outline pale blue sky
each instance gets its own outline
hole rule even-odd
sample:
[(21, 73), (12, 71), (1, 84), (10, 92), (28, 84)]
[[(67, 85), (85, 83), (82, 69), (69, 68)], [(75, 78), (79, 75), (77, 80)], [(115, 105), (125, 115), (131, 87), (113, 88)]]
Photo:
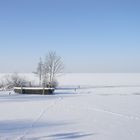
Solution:
[(56, 51), (63, 59), (66, 67), (65, 71), (68, 72), (140, 72), (140, 0), (0, 0), (0, 72), (31, 72), (35, 70), (39, 57), (45, 55), (50, 50)]

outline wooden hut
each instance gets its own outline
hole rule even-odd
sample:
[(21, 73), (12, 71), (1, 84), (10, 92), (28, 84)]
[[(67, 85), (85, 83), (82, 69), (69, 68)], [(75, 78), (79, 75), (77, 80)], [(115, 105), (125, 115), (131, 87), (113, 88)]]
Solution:
[(46, 95), (53, 94), (53, 93), (55, 89), (54, 88), (50, 88), (36, 87), (14, 87), (14, 91), (15, 93), (24, 94), (41, 94)]

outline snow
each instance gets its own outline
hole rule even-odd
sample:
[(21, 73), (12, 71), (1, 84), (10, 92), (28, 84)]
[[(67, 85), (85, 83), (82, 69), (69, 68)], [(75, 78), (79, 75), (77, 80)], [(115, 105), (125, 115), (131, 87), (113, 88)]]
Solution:
[[(70, 140), (76, 139), (81, 140), (139, 140), (140, 138), (140, 132), (139, 134), (140, 126), (140, 74), (66, 74), (57, 78), (60, 83), (60, 87), (55, 93), (55, 95), (20, 95), (13, 92), (9, 96), (9, 91), (0, 91), (0, 140), (58, 140), (60, 139), (65, 140), (69, 139)], [(26, 76), (30, 75), (30, 79), (34, 75), (26, 74)]]

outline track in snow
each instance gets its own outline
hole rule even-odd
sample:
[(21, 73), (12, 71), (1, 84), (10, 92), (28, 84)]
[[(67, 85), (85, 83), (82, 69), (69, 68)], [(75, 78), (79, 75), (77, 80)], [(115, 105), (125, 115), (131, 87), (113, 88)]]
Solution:
[[(44, 115), (46, 112), (46, 111), (55, 106), (58, 101), (62, 100), (62, 97), (58, 97), (58, 98), (54, 100), (56, 101), (53, 101), (50, 105), (43, 109), (39, 115), (33, 122), (30, 126), (31, 127), (27, 128), (23, 135), (15, 139), (18, 140), (24, 140), (25, 138), (35, 126), (41, 119)], [(46, 106), (46, 104), (43, 105)], [(48, 101), (47, 104), (48, 106)]]

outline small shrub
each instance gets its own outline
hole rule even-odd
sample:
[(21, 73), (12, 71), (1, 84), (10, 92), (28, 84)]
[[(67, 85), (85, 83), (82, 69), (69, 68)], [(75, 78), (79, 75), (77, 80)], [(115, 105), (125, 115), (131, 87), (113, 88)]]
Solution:
[(5, 83), (7, 84), (5, 84), (7, 89), (12, 89), (10, 88), (17, 87), (26, 86), (27, 81), (22, 77), (20, 76), (16, 73), (15, 74), (9, 75), (8, 74), (5, 78)]

